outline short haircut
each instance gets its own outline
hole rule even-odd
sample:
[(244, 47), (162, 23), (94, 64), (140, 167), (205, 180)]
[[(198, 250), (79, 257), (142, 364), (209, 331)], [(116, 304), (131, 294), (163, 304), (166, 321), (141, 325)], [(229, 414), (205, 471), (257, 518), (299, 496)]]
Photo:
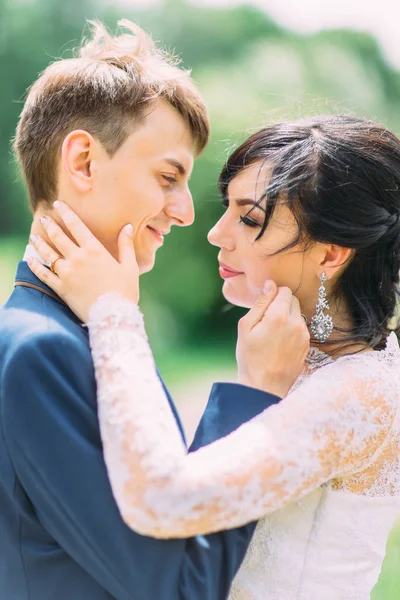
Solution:
[(126, 139), (153, 109), (159, 99), (164, 99), (180, 113), (190, 128), (197, 153), (201, 152), (207, 143), (209, 136), (209, 123), (205, 105), (188, 72), (179, 67), (176, 58), (157, 48), (151, 38), (138, 26), (127, 20), (122, 20), (117, 24), (129, 30), (114, 37), (100, 22), (90, 22), (92, 37), (84, 41), (76, 58), (58, 60), (47, 67), (31, 87), (21, 114), (14, 142), (14, 150), (27, 187), (31, 207), (33, 212), (41, 201), (51, 202), (56, 199), (58, 191), (58, 162), (63, 141), (68, 133), (76, 129), (84, 129), (99, 141), (111, 157)]

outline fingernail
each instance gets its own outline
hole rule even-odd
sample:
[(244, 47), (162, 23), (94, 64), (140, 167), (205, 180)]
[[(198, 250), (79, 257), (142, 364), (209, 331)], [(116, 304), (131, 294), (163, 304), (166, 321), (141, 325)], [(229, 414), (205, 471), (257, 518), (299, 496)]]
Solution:
[(34, 235), (31, 235), (30, 238), (31, 243), (34, 244), (38, 241), (38, 236)]
[(31, 265), (33, 261), (32, 257), (28, 256), (26, 259), (26, 262), (29, 264), (27, 265)]
[(125, 234), (126, 233), (129, 237), (133, 238), (133, 226), (130, 224), (129, 224), (124, 227)]
[(272, 289), (272, 285), (270, 281), (266, 281), (264, 285), (263, 292), (264, 294), (268, 294), (271, 290)]
[(48, 222), (48, 217), (44, 216), (41, 216), (40, 218), (40, 222), (42, 225), (46, 224), (47, 220)]
[(61, 204), (58, 200), (54, 202), (53, 205), (54, 208), (59, 209), (61, 206)]

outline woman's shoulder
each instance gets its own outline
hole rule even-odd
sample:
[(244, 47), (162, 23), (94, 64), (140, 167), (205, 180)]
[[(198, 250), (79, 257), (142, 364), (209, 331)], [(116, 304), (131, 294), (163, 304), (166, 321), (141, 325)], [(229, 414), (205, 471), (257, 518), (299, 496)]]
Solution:
[(364, 363), (370, 365), (374, 364), (382, 366), (393, 367), (397, 368), (400, 367), (400, 350), (399, 341), (395, 332), (391, 332), (386, 339), (385, 348), (378, 350), (372, 350), (341, 356), (335, 361), (331, 362), (339, 364), (346, 363)]
[(373, 380), (382, 383), (400, 380), (400, 349), (398, 340), (396, 335), (393, 331), (387, 338), (385, 347), (380, 350), (371, 350), (352, 354), (342, 355), (335, 359), (331, 357), (319, 350), (312, 348), (307, 359), (310, 375), (316, 377), (323, 378), (325, 377), (340, 382), (344, 379), (349, 379), (355, 382), (369, 381)]
[(344, 356), (339, 358), (331, 364), (331, 373), (337, 377), (339, 382), (346, 380), (352, 381), (355, 389), (363, 390), (367, 394), (366, 400), (377, 396), (382, 398), (384, 402), (399, 402), (400, 398), (400, 349), (398, 340), (396, 335), (393, 331), (387, 338), (385, 347), (380, 350), (368, 351), (356, 354)]
[(326, 410), (330, 407), (336, 411), (346, 413), (357, 410), (361, 410), (361, 415), (372, 414), (376, 420), (392, 421), (400, 404), (400, 350), (396, 335), (392, 333), (388, 338), (386, 346), (383, 350), (369, 351), (351, 355), (346, 355), (334, 359), (318, 351), (311, 353), (312, 358), (308, 376), (301, 377), (292, 390), (300, 392), (301, 396), (318, 409), (324, 406)]
[(313, 376), (320, 378), (320, 389), (324, 389), (329, 396), (329, 388), (333, 389), (331, 396), (333, 406), (337, 413), (352, 422), (358, 415), (359, 431), (374, 430), (383, 436), (399, 423), (400, 389), (400, 350), (396, 335), (392, 333), (388, 338), (385, 349), (365, 352), (341, 357), (322, 368)]

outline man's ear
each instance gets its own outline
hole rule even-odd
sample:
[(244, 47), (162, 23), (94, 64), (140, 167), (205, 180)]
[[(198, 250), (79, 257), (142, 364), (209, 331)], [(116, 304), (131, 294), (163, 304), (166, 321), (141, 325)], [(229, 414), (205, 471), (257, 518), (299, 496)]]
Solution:
[(321, 262), (320, 261), (321, 272), (325, 272), (327, 276), (330, 280), (341, 274), (347, 266), (353, 255), (353, 251), (351, 248), (347, 248), (340, 246), (331, 244), (329, 245), (324, 245), (324, 255)]
[(96, 145), (94, 138), (85, 130), (74, 130), (67, 135), (63, 142), (61, 152), (61, 163), (65, 173), (78, 193), (86, 193), (91, 190), (93, 183), (92, 161)]

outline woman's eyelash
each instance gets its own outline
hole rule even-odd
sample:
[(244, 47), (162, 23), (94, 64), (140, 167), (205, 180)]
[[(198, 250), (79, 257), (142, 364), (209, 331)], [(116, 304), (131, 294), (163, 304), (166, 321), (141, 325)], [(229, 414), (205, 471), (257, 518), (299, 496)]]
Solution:
[(261, 225), (257, 222), (250, 218), (246, 216), (241, 217), (239, 218), (239, 222), (240, 222), (247, 226), (252, 227), (261, 227)]
[[(239, 223), (242, 223), (247, 226), (252, 227), (261, 227), (261, 224), (245, 215), (246, 216), (241, 216), (239, 219)], [(226, 208), (230, 207), (229, 206), (229, 202), (228, 198), (222, 198), (222, 205)]]

